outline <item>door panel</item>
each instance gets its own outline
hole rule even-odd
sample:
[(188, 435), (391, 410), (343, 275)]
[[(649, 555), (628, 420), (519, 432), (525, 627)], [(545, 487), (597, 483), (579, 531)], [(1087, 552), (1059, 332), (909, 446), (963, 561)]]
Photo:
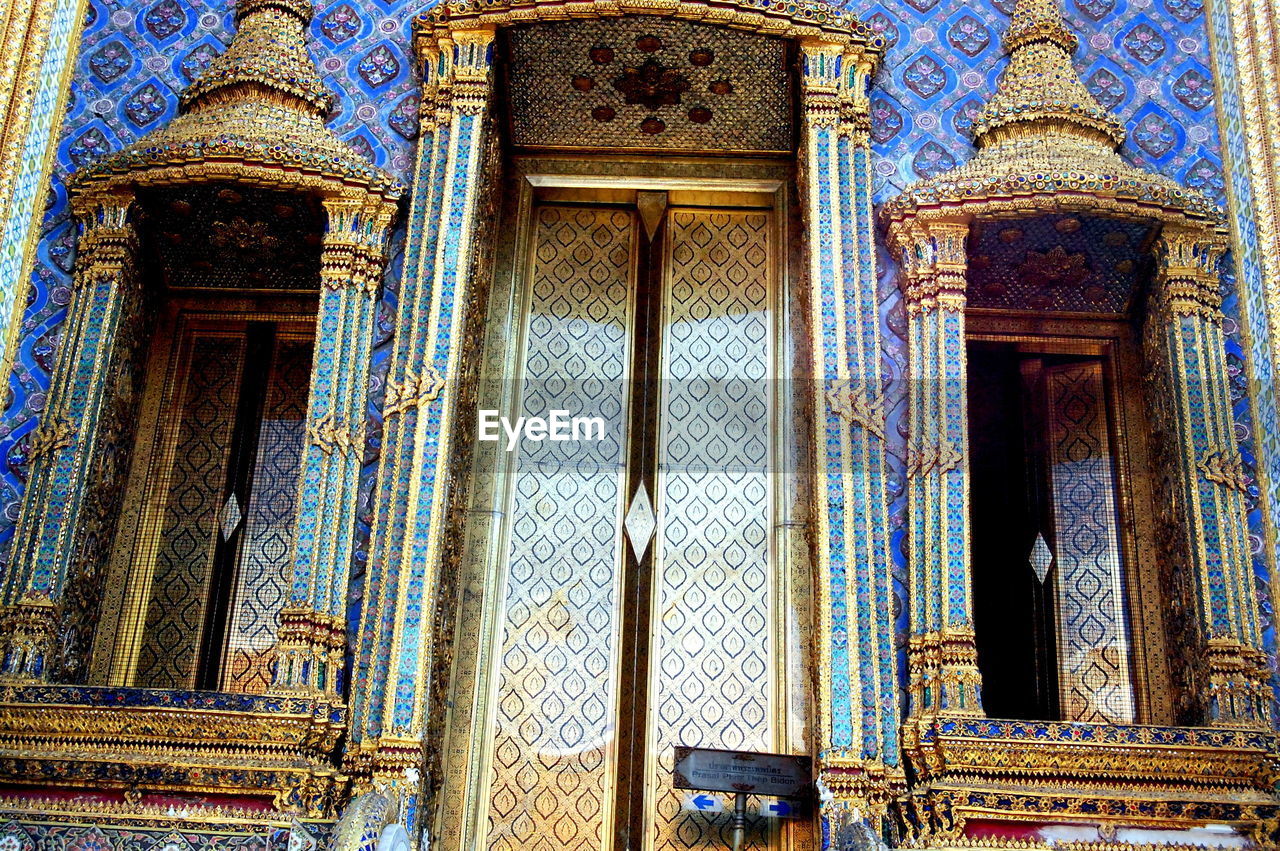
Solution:
[(245, 352), (245, 339), (237, 333), (192, 334), (183, 342), (191, 351), (175, 384), (183, 388), (172, 395), (179, 399), (166, 492), (155, 558), (145, 625), (134, 684), (144, 687), (178, 689), (195, 687), (201, 638), (209, 612), (207, 602), (214, 577), (214, 543), (219, 533), (219, 512), (225, 487)]
[[(774, 574), (770, 548), (773, 507), (772, 479), (773, 341), (771, 218), (767, 212), (670, 210), (663, 294), (657, 502), (658, 515), (648, 725), (648, 849), (723, 848), (720, 830), (728, 821), (681, 811), (681, 794), (671, 786), (672, 749), (676, 744), (760, 751), (777, 749), (774, 685)], [(747, 848), (762, 848), (757, 831)]]
[(524, 343), (521, 416), (545, 418), (552, 409), (605, 419), (604, 440), (520, 442), (510, 492), (510, 519), (506, 579), (500, 614), (501, 638), (490, 795), (488, 848), (520, 851), (606, 848), (611, 840), (610, 823), (615, 775), (619, 608), (622, 573), (621, 518), (627, 441), (627, 377), (631, 362), (637, 234), (635, 214), (617, 209), (545, 206), (535, 210)]
[(1112, 451), (1107, 419), (1102, 361), (1094, 360), (1045, 368), (1050, 476), (1056, 549), (1055, 582), (1057, 586), (1060, 710), (1062, 719), (1109, 723), (1133, 723), (1135, 719), (1127, 619), (1124, 606), (1121, 555)]

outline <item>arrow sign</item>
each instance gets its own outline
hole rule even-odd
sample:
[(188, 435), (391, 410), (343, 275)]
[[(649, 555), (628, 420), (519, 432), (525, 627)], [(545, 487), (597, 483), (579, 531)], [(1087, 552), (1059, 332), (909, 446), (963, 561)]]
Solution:
[(795, 818), (799, 817), (796, 805), (790, 801), (776, 800), (762, 800), (760, 805), (759, 812), (761, 816), (772, 818)]
[(686, 793), (683, 798), (682, 809), (686, 811), (713, 813), (719, 813), (724, 811), (723, 803), (719, 797), (702, 793), (690, 794)]

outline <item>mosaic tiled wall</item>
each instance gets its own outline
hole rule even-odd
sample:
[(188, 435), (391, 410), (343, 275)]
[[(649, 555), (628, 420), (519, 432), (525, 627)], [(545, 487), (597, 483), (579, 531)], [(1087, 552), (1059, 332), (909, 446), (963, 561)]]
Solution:
[(78, 823), (74, 818), (61, 822), (55, 818), (29, 822), (11, 822), (0, 825), (0, 847), (6, 851), (283, 851), (290, 846), (290, 830), (278, 828), (264, 828), (257, 830), (212, 832), (200, 829), (158, 827), (154, 828)]
[[(232, 26), (230, 0), (89, 0), (74, 86), (57, 153), (57, 164), (9, 399), (0, 426), (0, 553), (9, 543), (26, 472), (27, 442), (42, 409), (59, 327), (68, 297), (75, 239), (62, 180), (68, 171), (135, 139), (174, 115), (178, 92), (226, 45)], [(1067, 17), (1082, 39), (1076, 63), (1097, 99), (1124, 117), (1131, 135), (1124, 151), (1133, 161), (1171, 175), (1222, 201), (1224, 190), (1203, 0), (1065, 0)], [(873, 92), (876, 199), (881, 201), (919, 177), (936, 173), (970, 156), (967, 126), (992, 88), (1003, 63), (999, 42), (1014, 0), (855, 0), (848, 6), (885, 35), (891, 46)], [(417, 100), (409, 49), (410, 17), (431, 3), (423, 0), (320, 0), (311, 29), (313, 50), (338, 100), (331, 126), (376, 163), (403, 178), (409, 169), (417, 122)], [(886, 326), (886, 375), (899, 380), (905, 367), (905, 317), (897, 296), (896, 271), (882, 255), (882, 309)], [(894, 554), (901, 572), (905, 409), (900, 393), (889, 422), (899, 436), (893, 480)], [(375, 422), (394, 297), (389, 290), (382, 306), (370, 410)], [(1247, 451), (1250, 425), (1239, 333), (1232, 335), (1229, 356), (1240, 377), (1239, 432)], [(402, 235), (395, 238), (389, 283), (398, 275)], [(375, 459), (380, 429), (373, 428), (365, 461)], [(1269, 646), (1275, 646), (1268, 595), (1264, 595)], [(1251, 514), (1256, 546), (1261, 547), (1259, 511)], [(1266, 567), (1259, 558), (1260, 583), (1265, 587)], [(904, 605), (900, 633), (906, 633)]]

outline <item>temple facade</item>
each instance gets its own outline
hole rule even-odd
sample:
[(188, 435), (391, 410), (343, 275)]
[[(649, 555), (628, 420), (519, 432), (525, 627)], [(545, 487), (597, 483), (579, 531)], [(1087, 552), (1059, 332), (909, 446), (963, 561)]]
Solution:
[[(10, 376), (0, 435), (0, 851), (473, 851), (868, 851), (887, 848), (1260, 849), (1280, 847), (1280, 693), (1274, 613), (1280, 521), (1280, 209), (1280, 16), (1268, 0), (681, 0), (32, 0), (0, 9), (0, 371)], [(747, 795), (744, 827), (725, 788), (699, 789), (675, 764), (680, 746), (809, 758), (798, 798)]]

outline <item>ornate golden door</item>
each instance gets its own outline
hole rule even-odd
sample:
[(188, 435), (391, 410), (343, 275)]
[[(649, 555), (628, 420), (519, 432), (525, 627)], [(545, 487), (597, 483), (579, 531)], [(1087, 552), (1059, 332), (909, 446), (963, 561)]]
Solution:
[[(685, 812), (671, 783), (672, 749), (680, 744), (762, 751), (804, 748), (789, 735), (788, 680), (797, 630), (783, 521), (790, 489), (778, 438), (789, 404), (779, 378), (783, 287), (779, 219), (772, 194), (558, 190), (532, 195), (526, 204), (515, 269), (510, 420), (549, 416), (552, 410), (603, 421), (603, 438), (578, 440), (522, 439), (501, 457), (493, 491), (497, 533), (485, 595), (489, 597), (474, 709), (473, 824), (457, 836), (466, 847), (513, 849), (673, 849), (724, 847), (729, 817)], [(749, 848), (779, 847), (795, 838), (760, 822), (753, 826)]]

